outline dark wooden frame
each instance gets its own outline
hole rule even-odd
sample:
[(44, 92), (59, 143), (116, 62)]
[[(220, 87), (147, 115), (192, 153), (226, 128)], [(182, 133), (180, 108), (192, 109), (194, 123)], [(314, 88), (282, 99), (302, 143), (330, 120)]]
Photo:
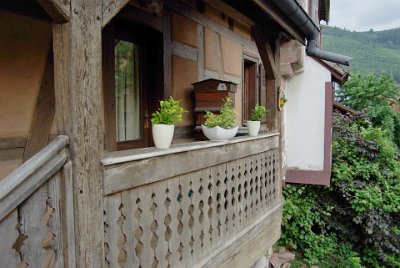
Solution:
[[(169, 13), (167, 11), (164, 18), (156, 18), (142, 11), (140, 12), (132, 7), (127, 7), (111, 22), (103, 29), (103, 88), (105, 120), (105, 151), (111, 151), (138, 148), (152, 146), (150, 114), (158, 107), (158, 101), (170, 95), (171, 87), (171, 68), (170, 23)], [(139, 44), (141, 48), (140, 58), (141, 70), (142, 94), (141, 98), (142, 128), (143, 138), (139, 140), (119, 142), (116, 142), (115, 85), (114, 70), (114, 45), (113, 43), (115, 38)], [(162, 62), (160, 62), (163, 69), (161, 75), (158, 68), (154, 73), (150, 68), (157, 68), (148, 63), (150, 55), (154, 54), (149, 47), (153, 45), (162, 47)], [(151, 38), (151, 34), (147, 35), (146, 28), (151, 28), (154, 33), (158, 32), (162, 34), (162, 43), (154, 45), (155, 41)], [(158, 75), (155, 79), (148, 79), (149, 74)], [(149, 16), (152, 18), (147, 26), (145, 23)], [(155, 82), (150, 80), (160, 81)]]
[[(259, 78), (258, 80), (259, 74), (259, 60), (256, 58), (246, 54), (243, 54), (243, 88), (242, 111), (242, 122), (247, 121), (245, 120), (250, 120), (251, 111), (254, 106), (258, 103), (260, 103), (260, 91)], [(251, 76), (251, 80), (247, 81), (254, 84), (252, 86), (253, 90), (249, 91), (246, 87), (246, 78), (247, 76), (246, 65), (251, 65), (251, 69), (248, 75)], [(246, 106), (244, 102), (245, 98), (247, 101)]]
[(333, 87), (332, 82), (325, 82), (325, 114), (324, 137), (324, 154), (323, 169), (320, 171), (316, 171), (296, 169), (287, 169), (286, 174), (285, 182), (290, 183), (306, 184), (323, 185), (330, 185), (332, 154), (331, 156), (332, 136), (332, 130), (333, 108)]

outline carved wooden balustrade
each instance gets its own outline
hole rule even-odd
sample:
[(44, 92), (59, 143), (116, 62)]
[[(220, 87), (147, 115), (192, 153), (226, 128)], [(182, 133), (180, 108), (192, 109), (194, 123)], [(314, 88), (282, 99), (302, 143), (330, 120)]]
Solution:
[(104, 186), (105, 264), (110, 267), (154, 267), (221, 266), (244, 267), (252, 263), (279, 239), (282, 207), (280, 168), (279, 134), (265, 134), (254, 138), (238, 138), (228, 142), (201, 142), (183, 145), (177, 145), (165, 151), (150, 149), (113, 153), (106, 155), (102, 161), (104, 168)]
[(20, 167), (0, 182), (0, 267), (75, 267), (73, 207), (71, 163), (68, 159), (68, 153), (66, 147), (68, 143), (68, 136), (59, 136), (42, 150), (27, 161)]

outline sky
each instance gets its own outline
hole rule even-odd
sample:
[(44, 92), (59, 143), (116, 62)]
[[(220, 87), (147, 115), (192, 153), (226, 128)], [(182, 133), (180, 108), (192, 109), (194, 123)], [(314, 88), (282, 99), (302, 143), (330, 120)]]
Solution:
[(400, 27), (400, 0), (330, 0), (330, 17), (329, 26), (336, 26), (350, 30), (361, 31), (367, 31), (371, 29), (378, 31)]

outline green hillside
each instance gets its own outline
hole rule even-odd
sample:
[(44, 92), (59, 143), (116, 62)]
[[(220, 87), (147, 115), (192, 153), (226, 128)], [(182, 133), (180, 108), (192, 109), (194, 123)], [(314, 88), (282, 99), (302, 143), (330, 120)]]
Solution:
[(349, 31), (335, 27), (328, 27), (323, 29), (323, 35), (322, 46), (324, 50), (335, 52), (353, 57), (351, 72), (373, 72), (379, 74), (384, 73), (393, 75), (396, 80), (400, 83), (400, 28), (392, 29), (391, 30), (359, 32)]

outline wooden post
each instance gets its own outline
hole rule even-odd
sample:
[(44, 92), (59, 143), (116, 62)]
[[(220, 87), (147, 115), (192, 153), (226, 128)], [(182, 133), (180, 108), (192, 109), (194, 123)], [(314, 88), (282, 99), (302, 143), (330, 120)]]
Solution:
[(100, 156), (104, 149), (104, 136), (101, 85), (101, 37), (103, 1), (99, 0), (86, 1), (82, 0), (71, 0), (71, 16), (69, 22), (62, 24), (53, 24), (53, 49), (54, 53), (56, 114), (58, 128), (60, 132), (69, 136), (72, 167), (76, 248), (76, 267), (102, 267), (104, 258), (103, 241), (103, 194), (102, 183), (103, 177)]

